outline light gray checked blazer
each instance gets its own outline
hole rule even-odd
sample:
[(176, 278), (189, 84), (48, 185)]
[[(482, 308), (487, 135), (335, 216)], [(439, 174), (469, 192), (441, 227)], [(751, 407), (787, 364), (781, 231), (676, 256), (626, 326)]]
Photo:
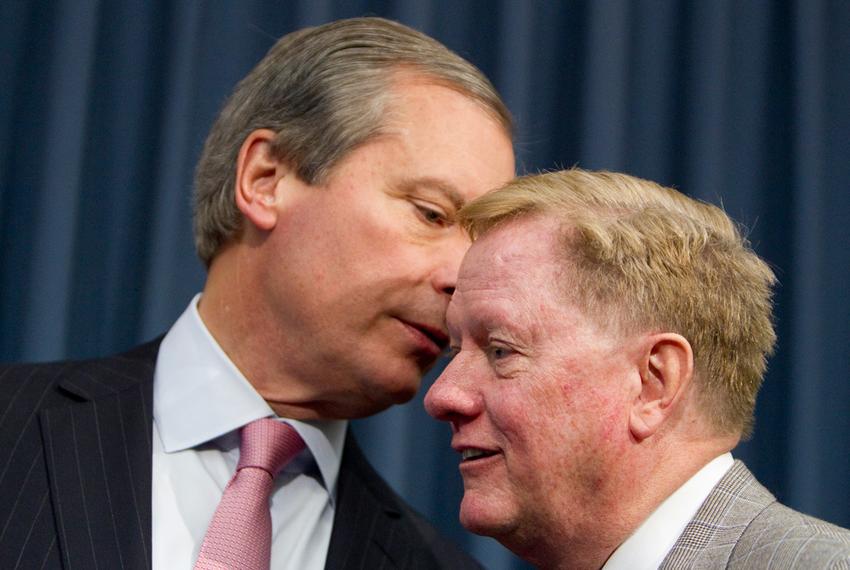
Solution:
[(850, 569), (850, 531), (795, 511), (779, 503), (773, 495), (759, 483), (742, 462), (737, 461), (711, 492), (661, 565), (661, 569)]

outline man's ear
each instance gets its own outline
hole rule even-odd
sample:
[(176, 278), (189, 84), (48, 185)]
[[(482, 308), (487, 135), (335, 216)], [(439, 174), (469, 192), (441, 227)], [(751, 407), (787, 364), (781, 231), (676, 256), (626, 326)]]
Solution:
[(641, 383), (640, 390), (633, 402), (629, 420), (630, 430), (636, 440), (641, 441), (655, 434), (682, 399), (693, 377), (694, 371), (693, 353), (689, 342), (680, 335), (672, 333), (661, 333), (646, 337), (640, 357), (640, 371)]
[(268, 231), (274, 228), (277, 222), (279, 193), (278, 183), (288, 172), (286, 165), (274, 155), (272, 148), (275, 133), (268, 129), (258, 129), (249, 134), (244, 141), (238, 154), (235, 193), (235, 201), (238, 208), (249, 222), (261, 230)]

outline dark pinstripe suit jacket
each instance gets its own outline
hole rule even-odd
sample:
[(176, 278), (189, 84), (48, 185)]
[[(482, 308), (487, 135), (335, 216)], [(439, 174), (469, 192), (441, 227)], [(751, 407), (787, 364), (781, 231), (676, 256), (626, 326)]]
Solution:
[(662, 564), (662, 569), (850, 569), (850, 531), (795, 511), (777, 502), (776, 498), (760, 484), (742, 462), (736, 461), (730, 470), (714, 488)]
[[(87, 361), (1, 367), (0, 372), (0, 569), (140, 569), (151, 568), (151, 456), (153, 371), (159, 342), (151, 343), (116, 357)], [(338, 483), (338, 502), (326, 565), (327, 569), (432, 568), (478, 568), (477, 564), (437, 534), (433, 528), (403, 502), (372, 469), (350, 434), (346, 440)]]

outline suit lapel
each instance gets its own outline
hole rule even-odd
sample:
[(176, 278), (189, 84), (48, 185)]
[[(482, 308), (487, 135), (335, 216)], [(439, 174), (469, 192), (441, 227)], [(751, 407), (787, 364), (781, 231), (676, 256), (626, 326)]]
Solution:
[[(118, 358), (83, 363), (61, 382), (60, 388), (69, 398), (67, 404), (43, 410), (40, 415), (52, 505), (55, 515), (59, 546), (64, 568), (86, 570), (100, 568), (151, 568), (151, 437), (152, 431), (153, 377), (158, 341)], [(395, 494), (372, 468), (349, 432), (346, 438), (337, 491), (336, 513), (325, 567), (329, 570), (385, 568), (410, 568), (411, 561), (409, 529)]]
[(148, 347), (148, 351), (113, 359), (85, 363), (59, 385), (71, 396), (71, 404), (42, 411), (40, 419), (45, 443), (45, 454), (62, 560), (66, 569), (117, 568), (151, 568), (151, 471), (152, 381), (156, 346)]
[(349, 432), (346, 439), (338, 483), (337, 502), (332, 534), (325, 566), (326, 570), (381, 568), (404, 568), (408, 566), (409, 551), (408, 547), (409, 541), (408, 532), (403, 520), (404, 515), (399, 509), (394, 495), (368, 463), (355, 441), (353, 435)]
[(714, 567), (725, 568), (738, 541), (747, 527), (767, 506), (776, 501), (775, 497), (760, 484), (741, 461), (735, 461), (734, 465), (718, 483), (689, 523), (660, 567), (664, 569), (669, 568)]

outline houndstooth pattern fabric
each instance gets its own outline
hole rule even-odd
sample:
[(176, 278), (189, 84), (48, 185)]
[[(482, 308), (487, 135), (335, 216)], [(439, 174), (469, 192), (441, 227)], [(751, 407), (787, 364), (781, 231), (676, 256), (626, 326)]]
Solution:
[(715, 487), (685, 529), (660, 567), (665, 570), (680, 569), (773, 569), (777, 570), (804, 569), (850, 570), (850, 531), (795, 511), (779, 503), (771, 493), (759, 483), (742, 462), (736, 461), (730, 470)]
[(271, 519), (269, 511), (269, 497), (274, 485), (274, 479), (282, 468), (304, 448), (304, 442), (292, 426), (265, 417), (246, 425), (241, 432), (240, 457), (236, 472), (225, 489), (223, 495), (204, 538), (195, 570), (268, 570), (270, 562), (271, 534)]

